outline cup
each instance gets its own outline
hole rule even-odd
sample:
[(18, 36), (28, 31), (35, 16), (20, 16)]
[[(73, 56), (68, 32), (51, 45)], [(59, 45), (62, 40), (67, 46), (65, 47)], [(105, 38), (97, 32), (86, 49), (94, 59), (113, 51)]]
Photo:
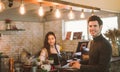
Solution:
[(37, 66), (33, 66), (32, 68), (32, 72), (37, 72)]
[(48, 60), (49, 63), (52, 64), (54, 63), (54, 60)]
[(41, 65), (41, 68), (45, 70), (50, 71), (51, 69), (51, 65), (49, 64), (45, 64)]

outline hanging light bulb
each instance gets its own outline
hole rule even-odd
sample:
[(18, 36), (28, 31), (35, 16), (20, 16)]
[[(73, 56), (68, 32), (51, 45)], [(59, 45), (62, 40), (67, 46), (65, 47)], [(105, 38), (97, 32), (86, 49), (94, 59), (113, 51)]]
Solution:
[(60, 18), (61, 16), (61, 15), (60, 11), (57, 7), (55, 13), (56, 18)]
[(44, 0), (37, 0), (37, 2), (42, 2)]
[(25, 13), (25, 9), (24, 4), (21, 4), (20, 7), (20, 14), (24, 15)]
[(93, 8), (91, 13), (92, 17), (94, 14), (95, 16)]
[(5, 7), (4, 3), (0, 0), (0, 12), (2, 12), (5, 8)]
[(43, 16), (44, 15), (44, 11), (42, 6), (40, 5), (38, 12), (39, 16)]
[(75, 15), (72, 10), (72, 6), (70, 9), (70, 11), (68, 15), (69, 19), (74, 19), (75, 17)]
[(24, 0), (21, 0), (21, 4), (19, 10), (20, 14), (24, 15), (26, 12), (25, 7), (23, 1)]
[(84, 10), (83, 8), (80, 16), (80, 18), (85, 18)]

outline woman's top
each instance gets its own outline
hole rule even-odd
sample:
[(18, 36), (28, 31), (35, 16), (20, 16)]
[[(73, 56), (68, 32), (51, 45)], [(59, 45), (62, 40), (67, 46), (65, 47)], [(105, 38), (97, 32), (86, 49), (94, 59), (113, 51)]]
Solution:
[[(43, 48), (41, 51), (39, 58), (41, 61), (45, 61), (48, 57), (49, 56), (46, 48)], [(57, 44), (55, 49), (55, 46), (51, 46), (50, 49), (50, 54), (60, 54), (60, 46), (58, 45)]]

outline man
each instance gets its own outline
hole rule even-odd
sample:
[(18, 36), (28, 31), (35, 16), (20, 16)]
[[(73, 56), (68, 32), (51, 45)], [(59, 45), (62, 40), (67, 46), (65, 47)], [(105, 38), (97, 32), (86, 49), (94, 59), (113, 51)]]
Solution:
[(76, 61), (70, 63), (70, 65), (72, 68), (76, 68), (79, 69), (80, 72), (109, 72), (110, 62), (111, 57), (112, 53), (112, 49), (110, 43), (102, 36), (101, 32), (103, 25), (103, 23), (101, 19), (99, 19), (101, 18), (95, 15), (94, 15), (90, 17), (89, 16), (88, 23), (88, 29), (90, 33), (93, 38), (93, 40), (90, 45), (89, 58), (89, 60), (85, 61), (81, 61), (80, 63)]

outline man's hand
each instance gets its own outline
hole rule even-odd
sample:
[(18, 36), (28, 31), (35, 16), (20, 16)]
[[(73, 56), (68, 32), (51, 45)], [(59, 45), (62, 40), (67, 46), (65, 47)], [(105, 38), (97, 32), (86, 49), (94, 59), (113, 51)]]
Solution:
[(69, 66), (73, 68), (80, 69), (81, 64), (77, 61), (73, 61), (71, 62), (70, 62)]

